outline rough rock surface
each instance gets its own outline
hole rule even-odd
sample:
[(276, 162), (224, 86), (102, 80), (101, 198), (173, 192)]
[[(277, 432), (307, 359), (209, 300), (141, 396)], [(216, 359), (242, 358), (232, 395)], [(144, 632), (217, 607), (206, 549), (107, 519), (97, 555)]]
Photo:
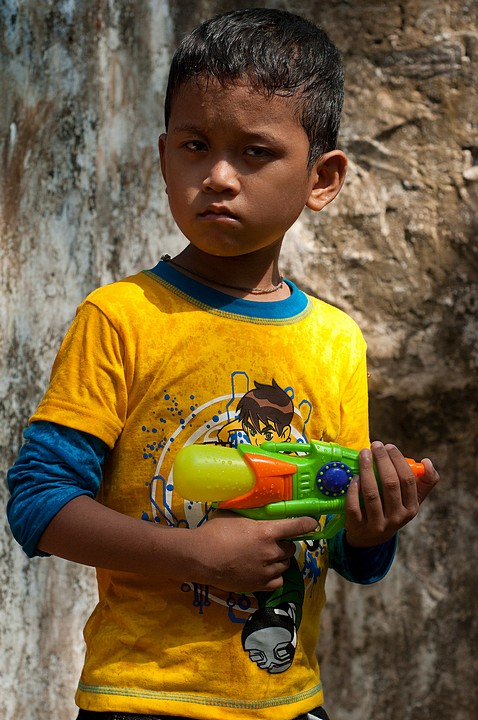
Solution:
[[(121, 0), (5, 1), (0, 4), (0, 230), (1, 234), (0, 437), (2, 475), (18, 451), (23, 425), (42, 393), (56, 349), (79, 301), (94, 287), (153, 263), (161, 252), (177, 249), (182, 243), (168, 215), (158, 171), (156, 139), (162, 123), (161, 110), (168, 59), (177, 39), (198, 21), (222, 9), (263, 5), (283, 7), (302, 13), (325, 27), (344, 54), (348, 90), (340, 143), (351, 159), (347, 183), (339, 199), (319, 216), (304, 214), (289, 234), (283, 268), (306, 289), (345, 309), (360, 322), (369, 345), (372, 437), (395, 442), (413, 456), (433, 456), (443, 481), (416, 521), (402, 532), (398, 558), (390, 574), (378, 587), (351, 587), (330, 573), (328, 608), (323, 618), (320, 651), (329, 713), (337, 720), (472, 720), (476, 711), (477, 633), (476, 598), (478, 371), (477, 203), (478, 199), (478, 4), (473, 0), (436, 0), (232, 2), (206, 0), (165, 2)], [(0, 700), (0, 716), (13, 720), (76, 717), (72, 697), (83, 650), (78, 638), (94, 594), (93, 572), (53, 559), (28, 562), (6, 532), (1, 535), (0, 600), (3, 691)]]

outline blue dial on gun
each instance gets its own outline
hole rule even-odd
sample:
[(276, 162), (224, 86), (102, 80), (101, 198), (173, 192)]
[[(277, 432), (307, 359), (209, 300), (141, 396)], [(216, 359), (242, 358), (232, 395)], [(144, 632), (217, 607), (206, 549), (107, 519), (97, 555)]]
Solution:
[(331, 497), (338, 497), (345, 494), (353, 476), (353, 472), (351, 468), (342, 462), (335, 461), (326, 464), (321, 467), (317, 474), (316, 479), (319, 490), (325, 495)]

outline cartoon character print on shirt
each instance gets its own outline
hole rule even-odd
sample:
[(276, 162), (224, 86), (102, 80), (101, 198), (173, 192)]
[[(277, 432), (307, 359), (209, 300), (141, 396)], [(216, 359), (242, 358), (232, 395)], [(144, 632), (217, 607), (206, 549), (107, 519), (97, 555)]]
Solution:
[[(292, 557), (288, 570), (283, 574), (283, 586), (275, 593), (255, 593), (259, 607), (247, 620), (242, 632), (242, 644), (252, 661), (257, 663), (258, 667), (272, 673), (284, 672), (292, 664), (297, 643), (297, 633), (300, 623), (304, 589), (302, 576), (296, 558)], [(271, 385), (255, 382), (255, 387), (246, 393), (237, 404), (237, 417), (225, 425), (218, 431), (218, 440), (224, 444), (231, 444), (231, 438), (238, 430), (246, 434), (251, 444), (258, 446), (267, 441), (288, 442), (291, 437), (291, 425), (294, 414), (294, 405), (289, 395), (273, 380)]]
[(283, 585), (275, 591), (270, 593), (254, 593), (260, 607), (247, 619), (242, 632), (242, 648), (249, 653), (249, 658), (261, 669), (273, 674), (284, 672), (290, 667), (293, 661), (297, 644), (297, 633), (301, 622), (304, 593), (304, 580), (296, 558), (292, 557), (289, 567), (283, 575)]
[(291, 434), (291, 424), (294, 414), (294, 406), (291, 398), (273, 379), (271, 385), (255, 382), (255, 387), (243, 395), (237, 406), (237, 417), (229, 422), (219, 429), (217, 437), (220, 443), (235, 446), (234, 436), (237, 431), (242, 431), (247, 437), (250, 444), (258, 446), (267, 441), (282, 442), (290, 442)]
[[(197, 527), (207, 520), (213, 510), (211, 505), (184, 501), (185, 518), (181, 518), (173, 509), (173, 486), (171, 470), (166, 479), (161, 472), (162, 464), (173, 443), (183, 446), (195, 443), (213, 443), (233, 447), (245, 443), (257, 446), (267, 441), (284, 442), (308, 442), (306, 430), (313, 409), (309, 400), (302, 400), (295, 407), (293, 388), (282, 389), (274, 379), (268, 384), (255, 381), (252, 389), (248, 376), (240, 372), (232, 375), (232, 392), (201, 405), (191, 393), (190, 399), (195, 401), (189, 408), (185, 413), (171, 397), (170, 413), (178, 419), (177, 428), (169, 437), (165, 435), (160, 442), (155, 440), (154, 453), (144, 453), (157, 459), (156, 472), (150, 487), (151, 512), (156, 521), (177, 527)], [(325, 551), (325, 542), (310, 543), (296, 543), (297, 551), (283, 577), (283, 586), (272, 593), (257, 593), (236, 597), (231, 593), (226, 601), (210, 592), (210, 587), (184, 583), (181, 590), (188, 592), (193, 591), (192, 603), (202, 613), (213, 601), (226, 606), (229, 620), (244, 624), (241, 635), (242, 647), (257, 667), (272, 674), (285, 672), (294, 660), (306, 586), (314, 585), (321, 573), (318, 557)], [(143, 513), (143, 519), (149, 519), (149, 513)], [(300, 557), (302, 562), (302, 569), (298, 566)]]

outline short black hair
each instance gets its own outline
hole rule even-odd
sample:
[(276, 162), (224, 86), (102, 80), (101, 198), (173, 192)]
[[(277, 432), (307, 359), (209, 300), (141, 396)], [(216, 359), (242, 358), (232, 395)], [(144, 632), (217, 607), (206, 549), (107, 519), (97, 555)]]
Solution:
[(173, 98), (178, 89), (192, 80), (214, 79), (225, 86), (245, 78), (255, 90), (268, 96), (279, 95), (293, 98), (297, 111), (298, 120), (307, 134), (310, 146), (309, 163), (336, 147), (343, 101), (344, 76), (340, 54), (324, 30), (304, 18), (283, 10), (258, 8), (232, 11), (218, 15), (202, 23), (183, 39), (172, 59), (165, 101), (165, 125), (167, 130)]

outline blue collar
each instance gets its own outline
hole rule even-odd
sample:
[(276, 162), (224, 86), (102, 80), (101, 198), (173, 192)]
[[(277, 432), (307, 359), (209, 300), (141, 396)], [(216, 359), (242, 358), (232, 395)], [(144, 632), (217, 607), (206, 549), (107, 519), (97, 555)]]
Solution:
[(286, 324), (298, 321), (310, 313), (312, 307), (309, 297), (290, 280), (284, 279), (290, 289), (291, 293), (289, 297), (278, 301), (259, 302), (251, 300), (237, 298), (207, 286), (186, 276), (177, 270), (170, 264), (161, 260), (155, 267), (144, 272), (176, 294), (207, 311), (217, 314), (226, 315), (251, 322), (262, 322), (276, 324)]

